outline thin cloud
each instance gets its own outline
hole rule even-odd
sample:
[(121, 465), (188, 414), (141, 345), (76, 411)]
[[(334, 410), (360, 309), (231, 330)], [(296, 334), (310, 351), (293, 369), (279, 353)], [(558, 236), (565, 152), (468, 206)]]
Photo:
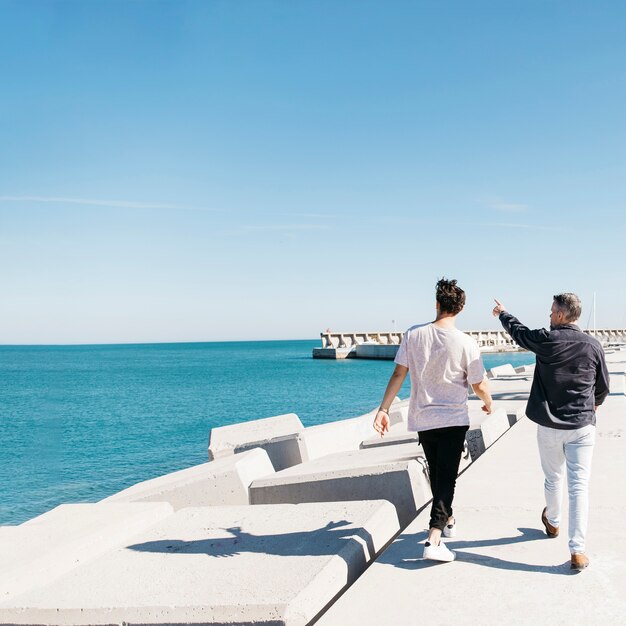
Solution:
[(185, 205), (149, 202), (140, 202), (124, 200), (113, 200), (52, 196), (0, 196), (0, 202), (20, 202), (43, 203), (70, 204), (114, 208), (169, 210), (192, 211), (219, 212), (219, 209), (212, 209), (204, 207), (194, 207)]
[(235, 228), (221, 231), (219, 235), (225, 237), (234, 237), (238, 238), (247, 234), (254, 233), (276, 233), (283, 237), (296, 238), (299, 233), (327, 231), (331, 230), (328, 225), (323, 225), (304, 223), (299, 224), (253, 224), (241, 225)]
[(336, 219), (344, 216), (333, 214), (311, 213), (292, 213), (288, 214), (286, 213), (281, 213), (280, 216), (295, 217), (307, 218), (332, 219)]
[(550, 232), (559, 231), (563, 231), (563, 228), (559, 227), (544, 226), (535, 224), (511, 223), (487, 223), (483, 226), (490, 227), (501, 227), (505, 228), (518, 229), (540, 231), (546, 231)]
[(328, 225), (314, 224), (268, 224), (264, 225), (246, 225), (242, 226), (242, 230), (251, 231), (262, 231), (269, 232), (273, 231), (278, 232), (303, 231), (310, 231), (329, 230)]

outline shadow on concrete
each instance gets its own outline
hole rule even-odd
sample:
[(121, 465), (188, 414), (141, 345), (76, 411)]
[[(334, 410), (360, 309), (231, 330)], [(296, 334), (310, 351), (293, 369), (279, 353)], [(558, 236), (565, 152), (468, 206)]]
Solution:
[(336, 522), (329, 522), (326, 526), (313, 530), (279, 534), (257, 535), (246, 532), (239, 527), (217, 529), (228, 532), (231, 537), (217, 537), (198, 540), (165, 539), (130, 545), (126, 548), (139, 552), (149, 552), (168, 553), (180, 555), (193, 554), (203, 554), (213, 558), (222, 558), (231, 557), (244, 553), (256, 553), (283, 556), (308, 556), (337, 555), (344, 559), (348, 567), (348, 582), (352, 584), (365, 569), (376, 553), (371, 534), (363, 527), (354, 527), (349, 521), (344, 520)]
[(549, 574), (565, 575), (569, 575), (574, 572), (570, 567), (570, 560), (558, 565), (536, 565), (511, 561), (507, 561), (496, 557), (460, 551), (456, 550), (457, 558), (466, 562), (471, 562), (482, 566), (505, 570), (510, 570)]
[(492, 399), (495, 401), (502, 401), (506, 400), (515, 401), (527, 401), (529, 397), (529, 392), (503, 392), (499, 393), (495, 392), (497, 393), (492, 393)]
[[(456, 552), (458, 561), (473, 563), (477, 565), (499, 569), (563, 575), (568, 575), (572, 573), (569, 560), (564, 563), (556, 565), (538, 565), (505, 560), (500, 558), (467, 550), (476, 548), (506, 545), (539, 540), (547, 540), (545, 532), (539, 529), (523, 528), (517, 528), (521, 534), (516, 536), (470, 541), (458, 541), (452, 540), (446, 541), (446, 545)], [(392, 546), (377, 559), (377, 563), (383, 563), (407, 569), (424, 569), (441, 565), (439, 562), (423, 559), (422, 555), (423, 543), (427, 537), (428, 532), (424, 531), (419, 533), (408, 535), (402, 535), (396, 539)]]

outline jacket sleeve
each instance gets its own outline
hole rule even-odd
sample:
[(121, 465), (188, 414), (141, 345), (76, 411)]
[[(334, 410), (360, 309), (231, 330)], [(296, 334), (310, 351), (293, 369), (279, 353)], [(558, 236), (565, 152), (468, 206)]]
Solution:
[(596, 369), (595, 394), (595, 405), (598, 406), (602, 404), (608, 395), (610, 390), (609, 387), (609, 380), (610, 380), (605, 358), (604, 353), (600, 350), (599, 358)]
[(541, 345), (545, 342), (548, 337), (548, 331), (541, 329), (532, 330), (523, 325), (519, 320), (508, 312), (505, 311), (499, 314), (499, 319), (502, 325), (516, 343), (523, 348), (536, 353), (541, 351)]

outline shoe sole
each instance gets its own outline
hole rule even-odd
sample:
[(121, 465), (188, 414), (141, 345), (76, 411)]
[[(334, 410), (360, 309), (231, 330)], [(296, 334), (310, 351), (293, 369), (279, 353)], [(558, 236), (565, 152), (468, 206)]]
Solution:
[(424, 555), (423, 559), (439, 562), (452, 562), (456, 560), (456, 557), (450, 558), (452, 559), (446, 558), (439, 558), (432, 556), (428, 556)]

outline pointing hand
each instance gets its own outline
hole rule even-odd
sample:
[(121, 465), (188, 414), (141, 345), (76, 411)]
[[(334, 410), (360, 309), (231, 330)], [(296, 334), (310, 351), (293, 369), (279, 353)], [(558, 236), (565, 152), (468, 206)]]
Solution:
[(492, 312), (495, 317), (498, 317), (501, 313), (506, 311), (506, 309), (502, 303), (498, 300), (494, 298), (495, 303), (496, 301), (496, 306), (494, 307)]

